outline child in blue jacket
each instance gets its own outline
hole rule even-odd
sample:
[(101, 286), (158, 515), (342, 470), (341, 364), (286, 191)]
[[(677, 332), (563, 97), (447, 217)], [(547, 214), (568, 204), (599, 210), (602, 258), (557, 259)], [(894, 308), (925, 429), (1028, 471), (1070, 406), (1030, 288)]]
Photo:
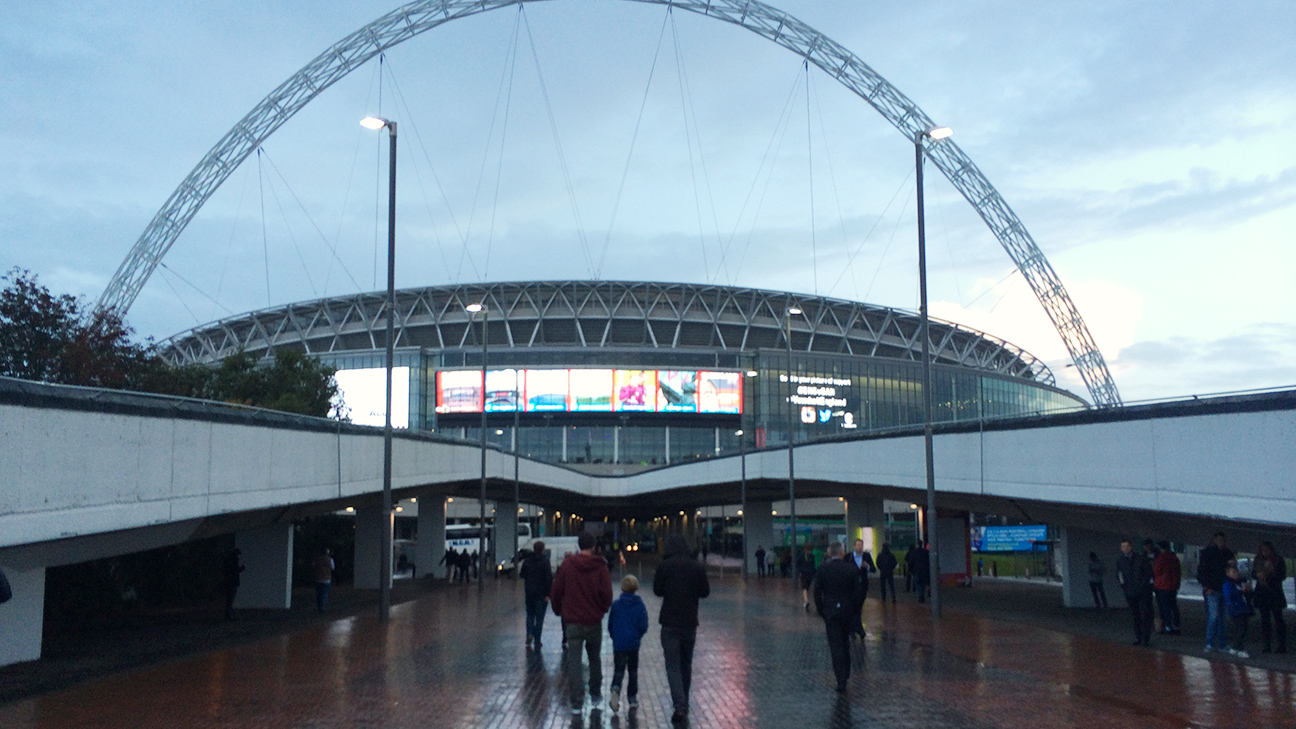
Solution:
[(1244, 645), (1247, 636), (1249, 619), (1254, 611), (1245, 594), (1247, 590), (1247, 585), (1241, 581), (1239, 571), (1235, 564), (1230, 564), (1226, 570), (1223, 591), (1226, 610), (1234, 629), (1234, 638), (1233, 645), (1228, 652), (1236, 657), (1249, 658)]
[(608, 620), (608, 631), (612, 639), (614, 654), (614, 674), (610, 688), (609, 706), (613, 712), (618, 711), (622, 679), (628, 669), (629, 674), (627, 690), (628, 708), (633, 709), (637, 708), (639, 650), (641, 639), (648, 629), (648, 616), (644, 602), (636, 593), (639, 587), (638, 579), (632, 575), (626, 575), (621, 582), (621, 594), (611, 607)]

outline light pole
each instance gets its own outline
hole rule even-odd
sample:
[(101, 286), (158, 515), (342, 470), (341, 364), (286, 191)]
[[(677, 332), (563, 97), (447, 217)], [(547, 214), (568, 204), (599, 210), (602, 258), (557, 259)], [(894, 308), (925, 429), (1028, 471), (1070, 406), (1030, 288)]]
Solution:
[[(516, 513), (521, 513), (519, 473), (520, 463), (520, 439), (519, 424), (521, 404), (520, 399), (520, 384), (521, 370), (514, 367), (514, 382), (515, 386), (514, 397), (513, 447), (514, 453), (514, 491), (513, 508)], [(507, 543), (513, 545), (511, 557), (516, 557), (516, 543), (518, 531), (517, 526), (519, 522), (515, 521), (515, 532)]]
[(386, 127), (389, 132), (389, 193), (387, 283), (386, 351), (385, 360), (386, 380), (382, 512), (385, 522), (380, 553), (380, 588), (379, 619), (386, 622), (389, 618), (391, 601), (393, 533), (392, 472), (392, 451), (393, 447), (392, 406), (394, 351), (395, 293), (394, 282), (395, 260), (396, 176), (397, 152), (397, 122), (377, 117), (366, 117), (360, 122), (363, 127), (376, 131)]
[(935, 497), (932, 412), (932, 381), (930, 355), (929, 326), (925, 242), (923, 187), (923, 137), (936, 141), (952, 136), (952, 130), (948, 127), (938, 127), (915, 133), (914, 141), (915, 149), (918, 244), (920, 292), (920, 337), (922, 348), (924, 435), (927, 497), (926, 514), (926, 526), (929, 555), (929, 579), (931, 590), (930, 610), (933, 618), (939, 618), (941, 614), (939, 591), (940, 584), (938, 527)]
[(801, 308), (793, 306), (787, 309), (785, 314), (786, 328), (786, 337), (788, 397), (788, 428), (787, 432), (789, 509), (790, 519), (790, 555), (792, 567), (792, 577), (794, 588), (798, 581), (797, 568), (798, 563), (795, 488), (794, 465), (794, 451), (793, 447), (796, 412), (793, 396), (795, 389), (793, 381), (792, 368), (791, 317), (802, 314)]
[(745, 521), (745, 516), (747, 508), (747, 488), (745, 462), (745, 439), (744, 430), (738, 429), (735, 434), (739, 438), (740, 448), (740, 477), (741, 503), (739, 514), (742, 526), (741, 545), (742, 569), (742, 576), (745, 581), (748, 576), (748, 550), (747, 533)]
[(482, 342), (482, 361), (481, 365), (482, 381), (482, 405), (480, 427), (481, 470), (479, 496), (479, 523), (478, 586), (479, 592), (484, 590), (487, 562), (486, 558), (487, 530), (485, 522), (485, 510), (487, 475), (486, 467), (487, 435), (487, 406), (488, 394), (486, 389), (488, 344), (487, 333), (488, 311), (484, 303), (471, 303), (464, 308), (472, 315), (480, 312), (482, 316), (481, 338)]

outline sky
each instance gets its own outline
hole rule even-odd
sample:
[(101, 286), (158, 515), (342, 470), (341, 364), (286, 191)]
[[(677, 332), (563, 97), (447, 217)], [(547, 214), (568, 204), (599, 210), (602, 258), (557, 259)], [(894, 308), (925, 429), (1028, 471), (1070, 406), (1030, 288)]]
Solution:
[[(279, 129), (217, 189), (172, 247), (126, 316), (139, 335), (160, 340), (216, 319), (291, 302), (385, 287), (387, 137), (356, 124), (371, 113), (398, 120), (398, 287), (483, 281), (586, 279), (706, 282), (817, 294), (915, 310), (918, 298), (913, 145), (859, 97), (786, 50), (741, 28), (661, 6), (620, 0), (556, 0), (462, 18), (411, 39), (336, 82)], [(1296, 149), (1296, 4), (1289, 2), (866, 2), (862, 0), (781, 0), (773, 4), (843, 45), (945, 126), (1029, 229), (1086, 321), (1126, 402), (1296, 385)], [(331, 45), (398, 6), (385, 0), (50, 1), (9, 4), (0, 17), (0, 267), (28, 269), (52, 290), (96, 300), (154, 214), (209, 149), (268, 93)], [(1005, 251), (959, 193), (929, 164), (925, 188), (931, 314), (1005, 339), (1046, 361), (1062, 386), (1088, 398), (1057, 333)]]

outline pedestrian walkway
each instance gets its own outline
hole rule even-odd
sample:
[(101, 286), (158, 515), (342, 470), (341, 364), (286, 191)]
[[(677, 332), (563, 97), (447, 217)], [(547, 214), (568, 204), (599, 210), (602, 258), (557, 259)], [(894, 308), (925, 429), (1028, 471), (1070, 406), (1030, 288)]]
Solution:
[[(806, 613), (786, 580), (715, 579), (713, 595), (702, 604), (690, 723), (692, 727), (1031, 727), (1296, 727), (1296, 681), (1291, 674), (1142, 648), (949, 610), (934, 624), (922, 604), (867, 604), (868, 638), (855, 654), (855, 668), (846, 695), (835, 694), (822, 622)], [(480, 594), (475, 586), (442, 588), (392, 609), (392, 620), (384, 626), (371, 613), (315, 624), (301, 631), (170, 662), (0, 706), (0, 725), (7, 729), (95, 727), (167, 728), (284, 727), (526, 727), (668, 727), (670, 705), (655, 624), (642, 645), (640, 709), (633, 714), (589, 706), (575, 719), (567, 706), (557, 619), (547, 618), (543, 650), (529, 655), (524, 648), (522, 589), (518, 581), (491, 581)], [(604, 640), (604, 682), (611, 674), (611, 648)], [(660, 604), (646, 588), (644, 596), (654, 621)]]

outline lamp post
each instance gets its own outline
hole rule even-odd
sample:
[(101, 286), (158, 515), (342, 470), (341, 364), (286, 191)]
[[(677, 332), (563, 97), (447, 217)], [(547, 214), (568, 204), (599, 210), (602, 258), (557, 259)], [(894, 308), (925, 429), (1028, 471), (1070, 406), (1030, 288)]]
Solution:
[(748, 576), (748, 546), (745, 516), (747, 509), (747, 485), (745, 463), (745, 437), (744, 430), (738, 429), (735, 434), (739, 438), (740, 448), (740, 488), (741, 494), (740, 498), (741, 506), (738, 514), (742, 519), (741, 549), (742, 563), (742, 576), (745, 581)]
[(488, 310), (483, 303), (471, 303), (464, 308), (471, 314), (482, 313), (481, 337), (482, 341), (482, 405), (480, 427), (480, 457), (481, 461), (479, 499), (479, 543), (478, 566), (479, 570), (478, 583), (479, 592), (484, 590), (487, 562), (486, 558), (487, 530), (485, 522), (485, 510), (487, 475), (486, 467), (487, 435), (487, 405), (488, 395), (486, 387), (488, 346), (487, 335)]
[(392, 451), (393, 447), (392, 406), (394, 351), (395, 292), (394, 283), (395, 259), (396, 175), (397, 153), (397, 122), (377, 117), (366, 117), (360, 122), (363, 127), (376, 131), (386, 127), (389, 132), (389, 201), (388, 224), (387, 292), (386, 350), (385, 361), (386, 378), (382, 513), (385, 522), (380, 553), (380, 586), (379, 619), (386, 622), (389, 618), (391, 601), (393, 534), (392, 471)]
[[(519, 424), (521, 404), (520, 399), (520, 385), (519, 381), (521, 370), (514, 367), (514, 412), (513, 435), (514, 465), (514, 491), (513, 508), (515, 513), (521, 514), (519, 473), (520, 465), (520, 439)], [(515, 521), (515, 532), (507, 543), (513, 545), (513, 553), (512, 557), (516, 557), (516, 542), (518, 531), (517, 526), (519, 522)]]
[(786, 374), (788, 386), (788, 429), (787, 433), (788, 465), (788, 483), (790, 526), (790, 552), (793, 586), (797, 584), (798, 577), (796, 568), (798, 563), (794, 465), (794, 451), (793, 447), (796, 410), (793, 400), (794, 387), (792, 371), (791, 317), (802, 314), (801, 308), (793, 306), (787, 309), (785, 314), (787, 363)]
[(920, 336), (922, 351), (924, 430), (927, 499), (926, 510), (926, 526), (929, 555), (929, 576), (931, 591), (930, 609), (933, 619), (941, 616), (940, 596), (939, 546), (935, 494), (932, 412), (932, 376), (931, 371), (925, 242), (923, 187), (923, 137), (937, 141), (953, 135), (950, 127), (938, 127), (915, 133), (914, 139), (915, 151), (918, 246), (920, 294)]

